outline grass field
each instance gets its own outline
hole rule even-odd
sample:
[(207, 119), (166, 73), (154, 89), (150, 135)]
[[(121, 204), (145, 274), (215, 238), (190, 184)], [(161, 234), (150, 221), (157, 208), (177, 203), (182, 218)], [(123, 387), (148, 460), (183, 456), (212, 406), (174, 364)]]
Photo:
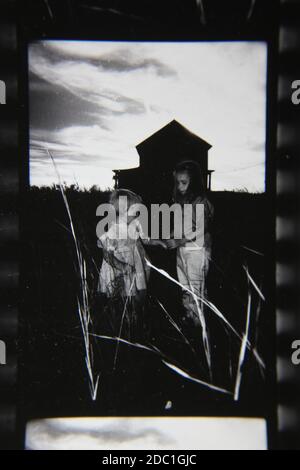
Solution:
[[(91, 401), (82, 332), (78, 315), (77, 300), (79, 286), (74, 245), (67, 213), (59, 188), (42, 188), (32, 187), (28, 193), (23, 223), (25, 251), (22, 267), (23, 290), (21, 327), (23, 340), (21, 346), (24, 350), (21, 372), (23, 378), (22, 405), (26, 417), (40, 416), (97, 414), (102, 415), (229, 415), (243, 414), (259, 416), (264, 414), (266, 389), (261, 370), (252, 352), (246, 349), (246, 354), (238, 403), (232, 397), (212, 391), (166, 366), (158, 355), (120, 343), (117, 367), (113, 372), (111, 361), (116, 347), (112, 341), (93, 338), (94, 364), (99, 374), (98, 399)], [(251, 291), (251, 315), (249, 339), (264, 360), (268, 355), (268, 347), (272, 338), (272, 319), (255, 286), (247, 278), (245, 267), (259, 290), (264, 293), (265, 283), (266, 217), (266, 195), (237, 192), (211, 192), (210, 198), (215, 207), (213, 258), (209, 278), (209, 298), (235, 329), (243, 335), (246, 326), (248, 295)], [(150, 283), (149, 321), (151, 325), (150, 342), (168, 358), (172, 364), (196, 378), (207, 380), (203, 371), (201, 350), (196, 358), (159, 307), (157, 300), (162, 303), (176, 324), (180, 326), (180, 288), (156, 272), (152, 272)], [(96, 244), (97, 205), (108, 200), (108, 192), (100, 192), (96, 188), (85, 192), (74, 186), (66, 190), (75, 230), (86, 265), (88, 293), (91, 306), (91, 314), (96, 323), (101, 314), (101, 308), (94, 295), (102, 255)], [(209, 313), (207, 320), (212, 350), (213, 384), (230, 391), (234, 391), (242, 342), (214, 315)], [(171, 276), (176, 277), (174, 252), (162, 252), (152, 248), (148, 253), (153, 264), (167, 271)], [(202, 336), (186, 327), (185, 333), (196, 347)]]

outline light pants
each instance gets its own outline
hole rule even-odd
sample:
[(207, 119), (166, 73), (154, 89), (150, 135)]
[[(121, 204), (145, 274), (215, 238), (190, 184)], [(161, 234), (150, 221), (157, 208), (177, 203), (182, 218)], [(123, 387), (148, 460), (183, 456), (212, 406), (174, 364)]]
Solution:
[[(210, 250), (204, 247), (197, 249), (183, 247), (177, 248), (177, 272), (178, 280), (182, 286), (187, 288), (195, 294), (205, 299), (207, 298), (206, 287), (206, 278), (208, 273), (210, 256)], [(199, 324), (199, 307), (203, 311), (203, 304), (200, 300), (196, 300), (191, 293), (183, 290), (182, 302), (185, 309), (187, 318), (193, 320), (195, 324)]]

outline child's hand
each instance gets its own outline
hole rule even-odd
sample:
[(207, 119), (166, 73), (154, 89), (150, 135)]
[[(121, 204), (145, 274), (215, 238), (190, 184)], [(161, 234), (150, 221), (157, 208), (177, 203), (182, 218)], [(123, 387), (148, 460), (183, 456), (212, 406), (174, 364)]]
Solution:
[(170, 239), (165, 241), (165, 246), (166, 244), (167, 249), (173, 249), (177, 248), (178, 244), (176, 240), (174, 239)]

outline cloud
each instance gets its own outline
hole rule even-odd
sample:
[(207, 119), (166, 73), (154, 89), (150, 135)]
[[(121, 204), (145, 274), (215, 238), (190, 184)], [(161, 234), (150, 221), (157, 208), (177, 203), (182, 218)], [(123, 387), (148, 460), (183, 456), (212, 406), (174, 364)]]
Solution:
[(91, 101), (87, 102), (80, 94), (75, 94), (55, 83), (51, 83), (31, 73), (29, 78), (30, 82), (29, 92), (30, 106), (30, 126), (32, 129), (36, 128), (48, 130), (51, 129), (55, 130), (63, 127), (67, 124), (72, 125), (81, 124), (92, 125), (96, 123), (101, 124), (104, 128), (108, 128), (108, 124), (104, 118), (102, 118), (101, 107)]
[[(103, 187), (112, 187), (113, 183), (112, 179), (113, 175), (112, 169), (124, 168), (128, 168), (128, 159), (135, 163), (129, 166), (137, 166), (138, 162), (138, 158), (137, 153), (134, 147), (115, 140), (111, 134), (99, 126), (95, 125), (93, 126), (72, 126), (61, 129), (58, 131), (49, 131), (45, 132), (40, 129), (32, 130), (30, 143), (31, 179), (31, 184), (45, 184), (45, 172), (51, 175), (52, 180), (56, 180), (53, 164), (47, 152), (47, 148), (54, 158), (60, 173), (63, 180), (72, 184), (75, 180), (88, 187), (94, 184), (99, 184), (99, 175)], [(103, 178), (104, 173), (106, 178)]]
[(248, 186), (264, 191), (264, 175), (261, 171), (265, 158), (266, 60), (266, 46), (261, 43), (124, 43), (69, 41), (42, 41), (31, 45), (29, 50), (30, 86), (31, 159), (34, 164), (33, 178), (38, 182), (42, 176), (42, 157), (46, 141), (60, 163), (66, 177), (68, 167), (71, 175), (74, 171), (85, 184), (96, 184), (101, 168), (106, 168), (110, 185), (112, 169), (135, 167), (138, 163), (138, 156), (134, 146), (175, 118), (193, 132), (213, 144), (209, 154), (209, 167), (216, 171), (213, 175), (213, 187), (231, 189)]
[(175, 69), (167, 65), (158, 59), (150, 56), (146, 57), (147, 53), (141, 44), (133, 43), (133, 47), (128, 45), (120, 45), (117, 50), (114, 46), (108, 45), (108, 51), (103, 54), (103, 43), (98, 43), (84, 42), (80, 43), (76, 42), (58, 42), (48, 43), (44, 42), (43, 45), (49, 56), (54, 63), (59, 60), (81, 60), (94, 66), (98, 67), (103, 71), (111, 72), (128, 73), (139, 70), (146, 70), (161, 77), (165, 77), (178, 76)]
[[(30, 81), (31, 107), (33, 115), (33, 124), (38, 121), (56, 122), (58, 126), (67, 122), (69, 114), (73, 119), (73, 123), (80, 122), (92, 122), (96, 112), (104, 126), (106, 117), (124, 114), (141, 114), (145, 112), (145, 106), (143, 102), (132, 96), (125, 95), (119, 80), (113, 84), (109, 75), (105, 77), (91, 61), (66, 60), (60, 59), (52, 60), (51, 53), (49, 57), (47, 48), (33, 44), (30, 48)], [(56, 119), (54, 119), (53, 113), (57, 113)], [(47, 112), (40, 113), (41, 108)]]

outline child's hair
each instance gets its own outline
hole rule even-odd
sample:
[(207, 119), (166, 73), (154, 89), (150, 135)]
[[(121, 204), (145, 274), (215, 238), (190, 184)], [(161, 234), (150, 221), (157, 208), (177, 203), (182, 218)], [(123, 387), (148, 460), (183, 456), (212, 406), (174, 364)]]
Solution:
[(136, 204), (141, 204), (142, 200), (140, 196), (139, 196), (133, 192), (127, 189), (117, 189), (112, 192), (110, 196), (109, 201), (114, 207), (117, 213), (118, 213), (118, 199), (122, 196), (127, 197), (128, 209), (133, 205)]
[[(173, 198), (175, 202), (191, 202), (199, 196), (205, 196), (206, 190), (204, 183), (202, 172), (200, 166), (197, 162), (190, 160), (179, 162), (176, 166), (173, 173), (174, 179), (174, 187)], [(176, 181), (176, 175), (180, 173), (187, 173), (190, 178), (190, 183), (187, 192), (184, 196), (178, 193)]]

